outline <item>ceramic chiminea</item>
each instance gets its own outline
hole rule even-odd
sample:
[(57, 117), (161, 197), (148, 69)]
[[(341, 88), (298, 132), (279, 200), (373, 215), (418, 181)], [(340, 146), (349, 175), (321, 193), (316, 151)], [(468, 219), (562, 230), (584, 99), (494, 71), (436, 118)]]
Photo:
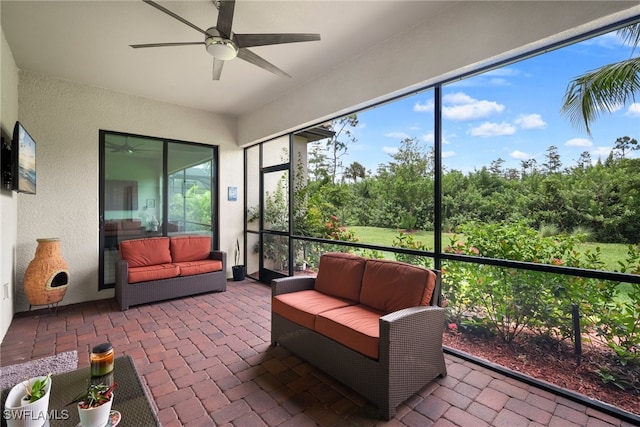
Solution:
[(34, 258), (27, 267), (24, 278), (24, 290), (30, 305), (46, 305), (55, 304), (61, 301), (65, 295), (69, 279), (67, 264), (61, 253), (60, 244), (60, 239), (56, 238), (45, 238), (41, 239), (37, 239), (38, 244)]

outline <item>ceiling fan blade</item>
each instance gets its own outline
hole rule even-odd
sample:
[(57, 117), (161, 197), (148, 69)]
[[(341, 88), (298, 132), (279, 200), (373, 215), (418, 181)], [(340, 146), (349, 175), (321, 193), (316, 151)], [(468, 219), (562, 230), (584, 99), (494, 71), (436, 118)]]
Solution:
[(240, 48), (237, 57), (242, 59), (257, 66), (273, 73), (279, 76), (286, 77), (292, 77), (285, 72), (256, 54), (245, 48)]
[(230, 38), (234, 12), (235, 4), (235, 0), (221, 0), (220, 2), (218, 18), (216, 28), (221, 35), (225, 38)]
[(213, 70), (212, 79), (216, 81), (220, 79), (224, 63), (224, 61), (219, 59), (214, 58), (213, 61)]
[(159, 4), (151, 0), (142, 0), (146, 3), (152, 6), (166, 14), (183, 23), (194, 29), (199, 32), (205, 35), (209, 35), (207, 32), (201, 29), (190, 22), (171, 11), (167, 9)]
[(206, 43), (202, 42), (171, 42), (167, 43), (158, 43), (144, 44), (140, 44), (130, 45), (130, 47), (135, 48), (142, 48), (165, 47), (182, 46), (195, 45), (203, 45)]
[(311, 41), (316, 41), (320, 40), (320, 34), (304, 33), (285, 33), (279, 34), (234, 34), (234, 41), (239, 48), (290, 43), (304, 42)]

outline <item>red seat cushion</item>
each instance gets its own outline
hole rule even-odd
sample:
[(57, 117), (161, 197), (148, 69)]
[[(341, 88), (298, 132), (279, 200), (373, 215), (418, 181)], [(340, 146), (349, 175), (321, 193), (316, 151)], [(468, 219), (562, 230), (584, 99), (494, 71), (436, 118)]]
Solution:
[(283, 294), (276, 296), (272, 299), (272, 311), (289, 320), (310, 329), (315, 329), (316, 314), (329, 310), (350, 305), (352, 302), (342, 299), (333, 297), (314, 290), (305, 290), (301, 291)]
[(351, 254), (341, 253), (327, 253), (322, 255), (319, 264), (318, 272), (315, 283), (316, 290), (335, 297), (358, 302), (361, 290), (362, 277), (366, 261), (366, 259)]
[(128, 283), (133, 283), (164, 279), (175, 277), (179, 275), (180, 271), (179, 267), (173, 264), (158, 264), (154, 265), (137, 267), (130, 267), (128, 270)]
[(170, 242), (170, 251), (173, 262), (180, 263), (178, 262), (198, 261), (208, 259), (211, 251), (211, 236), (188, 235), (190, 236), (181, 236), (171, 237)]
[(368, 260), (364, 271), (360, 296), (360, 303), (386, 313), (390, 313), (405, 308), (429, 304), (432, 296), (435, 285), (436, 276), (433, 271), (423, 268), (400, 262), (385, 260)]
[(169, 249), (169, 237), (154, 237), (151, 238), (127, 240), (120, 242), (120, 252), (122, 259), (128, 261), (128, 268), (171, 263), (172, 259)]
[(383, 313), (361, 305), (353, 305), (322, 312), (318, 315), (316, 321), (316, 331), (354, 350), (374, 359), (378, 359), (379, 355), (379, 320)]
[(218, 271), (222, 271), (222, 261), (218, 260), (203, 260), (199, 261), (182, 262), (176, 263), (180, 270), (180, 276), (186, 276), (206, 273)]

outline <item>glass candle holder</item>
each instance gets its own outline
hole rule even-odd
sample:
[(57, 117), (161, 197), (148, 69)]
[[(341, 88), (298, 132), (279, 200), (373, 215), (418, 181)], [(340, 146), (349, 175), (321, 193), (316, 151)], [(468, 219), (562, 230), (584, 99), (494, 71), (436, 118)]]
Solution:
[(106, 375), (112, 372), (114, 367), (114, 351), (112, 345), (109, 343), (105, 343), (94, 346), (90, 355), (91, 375), (93, 377), (97, 377)]

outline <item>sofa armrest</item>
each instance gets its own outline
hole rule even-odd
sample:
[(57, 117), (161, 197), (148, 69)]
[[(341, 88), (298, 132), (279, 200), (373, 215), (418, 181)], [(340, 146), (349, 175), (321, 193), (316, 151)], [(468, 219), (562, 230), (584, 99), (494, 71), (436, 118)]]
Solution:
[(314, 289), (315, 285), (315, 277), (309, 276), (297, 276), (295, 277), (288, 277), (276, 279), (272, 280), (272, 297), (282, 294), (300, 291), (305, 290), (310, 290)]
[(115, 262), (115, 273), (116, 285), (121, 284), (128, 284), (128, 261), (122, 259)]
[(223, 266), (222, 270), (226, 272), (226, 252), (222, 251), (215, 250), (210, 252), (209, 259), (214, 260), (218, 260), (222, 261)]
[(411, 360), (424, 357), (442, 352), (442, 336), (444, 331), (445, 309), (437, 306), (420, 306), (400, 310), (386, 315), (380, 318), (380, 357), (388, 356), (390, 360)]

